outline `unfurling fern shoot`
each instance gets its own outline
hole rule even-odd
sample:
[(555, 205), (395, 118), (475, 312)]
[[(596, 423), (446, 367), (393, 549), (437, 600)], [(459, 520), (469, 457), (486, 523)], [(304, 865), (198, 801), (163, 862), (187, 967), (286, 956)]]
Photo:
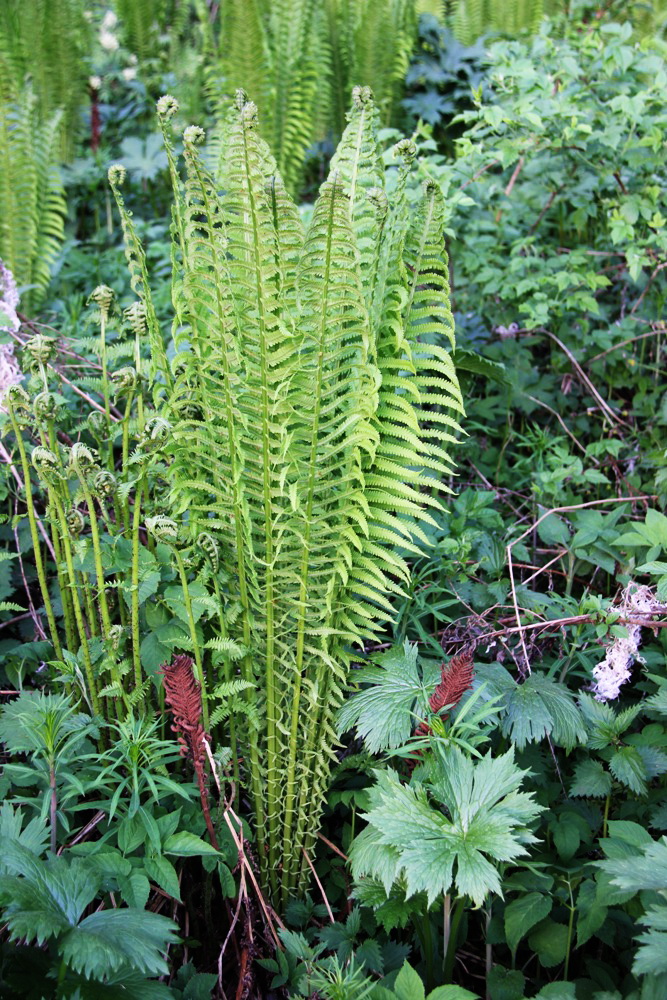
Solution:
[[(223, 646), (237, 654), (225, 664), (226, 684), (235, 684), (234, 736), (252, 803), (262, 878), (277, 903), (303, 888), (308, 875), (305, 853), (313, 847), (336, 739), (333, 719), (343, 697), (354, 647), (378, 635), (392, 615), (391, 599), (410, 578), (404, 553), (416, 552), (452, 472), (449, 445), (455, 441), (462, 401), (451, 355), (454, 339), (443, 238), (444, 206), (440, 189), (429, 183), (413, 208), (406, 187), (416, 150), (408, 140), (398, 145), (398, 184), (388, 200), (376, 136), (377, 114), (369, 88), (356, 88), (348, 123), (306, 232), (258, 129), (257, 109), (240, 94), (215, 173), (222, 179), (222, 194), (198, 151), (203, 131), (190, 127), (184, 134), (185, 179), (173, 171), (175, 352), (170, 372), (160, 375), (154, 390), (173, 429), (170, 438), (173, 515), (183, 517), (194, 539), (203, 532), (217, 547), (215, 587), (238, 612), (229, 618)], [(133, 266), (144, 260), (127, 217), (123, 220)], [(135, 283), (148, 315), (155, 316), (144, 271)], [(152, 371), (163, 371), (165, 356), (161, 348)], [(162, 112), (159, 123), (167, 133), (169, 115)]]

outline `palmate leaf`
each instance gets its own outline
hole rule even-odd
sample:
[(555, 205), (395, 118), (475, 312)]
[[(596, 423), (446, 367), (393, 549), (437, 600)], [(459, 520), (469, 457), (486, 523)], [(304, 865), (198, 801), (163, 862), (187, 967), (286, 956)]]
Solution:
[(60, 946), (64, 960), (76, 971), (88, 976), (100, 977), (102, 972), (114, 972), (126, 965), (148, 975), (163, 975), (169, 972), (163, 953), (168, 946), (177, 942), (176, 925), (170, 920), (158, 914), (136, 909), (99, 910), (87, 917), (61, 939)]
[[(374, 658), (376, 665), (365, 667), (355, 673), (355, 682), (360, 685), (370, 685), (347, 699), (338, 715), (338, 727), (341, 734), (354, 726), (370, 753), (400, 746), (406, 742), (414, 730), (417, 722), (427, 710), (428, 695), (425, 691), (418, 665), (418, 647), (406, 640), (403, 647), (397, 646)], [(416, 705), (422, 710), (416, 717)]]
[(529, 742), (537, 742), (549, 735), (556, 745), (572, 749), (578, 744), (586, 742), (586, 731), (583, 720), (571, 694), (566, 687), (535, 671), (521, 684), (515, 685), (508, 694), (502, 726), (503, 733), (510, 736), (520, 750)]
[(598, 862), (599, 867), (611, 876), (612, 884), (628, 892), (657, 891), (664, 900), (649, 907), (639, 921), (649, 929), (638, 937), (639, 947), (633, 966), (634, 973), (656, 976), (667, 973), (667, 836), (658, 841), (645, 844), (640, 853), (626, 857)]
[[(425, 890), (430, 903), (440, 894), (455, 890), (480, 905), (490, 891), (502, 895), (500, 878), (493, 862), (512, 861), (527, 854), (526, 846), (536, 839), (527, 827), (542, 810), (530, 794), (517, 791), (526, 773), (515, 765), (513, 750), (494, 760), (489, 754), (475, 764), (456, 748), (438, 752), (432, 775), (423, 785), (405, 786), (393, 770), (376, 772), (376, 782), (369, 792), (369, 810), (364, 816), (370, 826), (353, 842), (350, 855), (353, 874), (358, 879), (366, 875), (381, 879), (387, 892), (400, 872), (406, 879), (408, 896)], [(445, 806), (448, 816), (441, 811), (440, 806)]]

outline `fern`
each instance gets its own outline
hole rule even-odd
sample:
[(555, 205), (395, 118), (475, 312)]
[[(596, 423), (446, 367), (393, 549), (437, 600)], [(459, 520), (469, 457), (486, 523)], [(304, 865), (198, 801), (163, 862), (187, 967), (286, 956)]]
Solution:
[(515, 36), (523, 31), (536, 32), (544, 15), (554, 15), (563, 11), (565, 6), (562, 0), (487, 0), (455, 0), (452, 27), (454, 34), (464, 45), (470, 45), (481, 36), (491, 32), (495, 32)]
[(84, 15), (84, 4), (79, 0), (8, 0), (0, 6), (0, 99), (17, 101), (28, 79), (37, 98), (37, 109), (40, 123), (48, 123), (59, 109), (63, 124), (58, 136), (58, 150), (65, 159), (72, 158), (81, 105), (86, 103), (88, 74), (86, 61), (91, 45), (91, 32)]
[[(245, 751), (263, 879), (275, 898), (285, 898), (305, 883), (302, 847), (313, 846), (335, 741), (334, 717), (346, 687), (353, 645), (380, 633), (392, 613), (390, 598), (410, 576), (397, 547), (417, 549), (420, 526), (440, 504), (435, 489), (453, 467), (444, 445), (455, 436), (462, 402), (450, 356), (453, 333), (443, 252), (442, 207), (440, 193), (429, 187), (413, 212), (403, 192), (410, 163), (404, 164), (396, 203), (387, 204), (375, 133), (378, 118), (368, 91), (357, 91), (349, 123), (305, 234), (266, 145), (259, 135), (256, 107), (241, 98), (226, 126), (222, 155), (223, 197), (197, 152), (203, 130), (191, 127), (184, 133), (185, 181), (176, 181), (175, 200), (182, 225), (174, 225), (174, 297), (181, 325), (163, 414), (170, 422), (174, 510), (188, 512), (193, 538), (203, 531), (216, 542), (226, 600), (235, 612), (225, 615), (225, 634), (208, 646), (230, 663), (221, 694), (230, 698), (211, 718), (214, 725), (231, 713)], [(137, 292), (147, 296), (138, 246), (120, 198), (132, 261), (139, 261)], [(153, 367), (163, 364), (160, 346)]]
[(40, 124), (37, 109), (37, 97), (27, 88), (17, 100), (0, 105), (0, 257), (13, 273), (18, 284), (29, 286), (22, 296), (23, 309), (28, 313), (38, 304), (50, 279), (50, 267), (64, 239), (65, 200), (57, 166), (61, 117), (58, 112), (44, 124)]

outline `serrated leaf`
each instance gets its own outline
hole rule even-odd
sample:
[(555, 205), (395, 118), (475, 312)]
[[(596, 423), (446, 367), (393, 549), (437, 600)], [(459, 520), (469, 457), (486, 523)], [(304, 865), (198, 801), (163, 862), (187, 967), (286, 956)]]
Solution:
[(116, 971), (126, 964), (148, 975), (165, 975), (169, 970), (163, 954), (169, 944), (174, 944), (178, 941), (176, 924), (168, 918), (143, 910), (127, 909), (97, 911), (84, 919), (61, 939), (60, 946), (62, 957), (74, 970), (88, 976), (99, 976), (101, 970)]
[(408, 962), (405, 962), (400, 971), (394, 983), (394, 991), (399, 1000), (425, 1000), (425, 992), (423, 983), (417, 972), (410, 966)]
[(548, 896), (533, 892), (520, 897), (509, 904), (505, 907), (504, 921), (507, 944), (513, 952), (517, 949), (519, 942), (535, 925), (548, 916), (552, 908), (552, 901)]
[(573, 779), (570, 789), (570, 795), (574, 797), (581, 797), (604, 798), (610, 793), (612, 785), (612, 778), (599, 760), (589, 758), (576, 765)]
[(646, 770), (641, 756), (636, 748), (632, 746), (625, 746), (615, 752), (610, 759), (609, 764), (610, 769), (616, 779), (638, 795), (645, 795), (647, 791), (646, 782)]
[(347, 699), (338, 716), (338, 730), (341, 734), (355, 726), (370, 753), (399, 746), (407, 741), (416, 726), (414, 707), (420, 696), (426, 701), (417, 662), (417, 646), (406, 641), (403, 647), (395, 646), (376, 659), (376, 665), (362, 668), (354, 678), (359, 685), (369, 685)]

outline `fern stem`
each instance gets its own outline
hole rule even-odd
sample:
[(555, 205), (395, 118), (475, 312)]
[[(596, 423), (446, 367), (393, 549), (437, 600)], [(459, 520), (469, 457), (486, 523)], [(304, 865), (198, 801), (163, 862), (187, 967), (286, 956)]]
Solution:
[(52, 643), (58, 659), (62, 660), (63, 656), (48, 588), (41, 550), (36, 518), (34, 510), (30, 469), (22, 436), (11, 401), (8, 401), (8, 409), (20, 456), (24, 477), (24, 485), (26, 497), (26, 506), (31, 537), (33, 545), (35, 564), (43, 602), (51, 636)]
[(274, 630), (273, 529), (271, 483), (271, 458), (269, 436), (269, 403), (267, 337), (267, 322), (265, 312), (265, 290), (261, 279), (263, 264), (261, 257), (263, 242), (258, 223), (256, 201), (251, 178), (253, 174), (248, 146), (248, 131), (246, 127), (242, 128), (244, 157), (250, 213), (253, 230), (252, 252), (254, 257), (259, 333), (261, 384), (263, 501), (265, 546), (264, 557), (266, 569), (265, 591), (266, 665), (267, 763), (266, 767), (269, 864), (269, 877), (273, 891), (277, 890), (277, 878), (276, 871), (279, 831), (278, 802), (279, 773), (276, 730), (277, 714), (277, 703), (275, 685), (274, 646)]
[[(137, 484), (132, 523), (132, 558), (131, 581), (131, 617), (132, 651), (134, 674), (135, 690), (139, 691), (142, 686), (142, 672), (140, 656), (139, 600), (139, 529), (141, 513), (141, 500), (144, 475), (142, 475)], [(143, 704), (143, 695), (140, 700), (140, 704)]]
[[(242, 608), (243, 640), (247, 649), (251, 648), (252, 640), (249, 599), (245, 558), (246, 548), (243, 535), (244, 513), (239, 483), (240, 479), (236, 444), (237, 436), (230, 382), (229, 360), (227, 350), (223, 349), (221, 353), (225, 406), (233, 497), (235, 549), (239, 599)], [(249, 742), (251, 784), (257, 835), (263, 831), (265, 823), (261, 777), (262, 772), (256, 739)], [(209, 197), (197, 157), (193, 155), (192, 160), (207, 218), (211, 227), (213, 215)], [(225, 330), (225, 310), (219, 281), (215, 283), (216, 314), (220, 331)], [(241, 661), (241, 670), (244, 681), (254, 682), (253, 659), (248, 655)], [(249, 686), (243, 694), (249, 702), (252, 698), (252, 690)]]
[[(233, 778), (235, 786), (235, 794), (237, 799), (239, 794), (239, 777), (238, 748), (236, 728), (236, 722), (233, 713), (230, 713), (229, 721), (230, 744), (231, 748), (233, 769)], [(221, 637), (228, 638), (228, 631), (222, 608), (222, 597), (218, 580), (213, 569), (213, 579), (214, 587), (218, 609), (218, 618)], [(230, 658), (226, 657), (224, 665), (224, 678), (226, 682), (231, 682), (232, 678), (232, 670)]]
[(100, 708), (95, 677), (86, 633), (85, 624), (76, 581), (76, 572), (73, 565), (72, 550), (68, 532), (66, 527), (67, 523), (63, 507), (59, 497), (54, 490), (53, 496), (59, 520), (63, 527), (62, 538), (75, 618), (79, 634), (79, 640), (84, 662), (84, 668), (88, 685), (91, 705), (94, 715), (100, 715)]
[(295, 776), (297, 755), (300, 750), (298, 735), (307, 608), (307, 595), (309, 571), (310, 543), (313, 509), (313, 503), (317, 466), (324, 355), (328, 313), (328, 295), (331, 272), (332, 240), (335, 204), (335, 184), (330, 193), (331, 200), (327, 229), (326, 253), (323, 284), (325, 290), (320, 315), (321, 319), (318, 340), (317, 375), (310, 447), (303, 550), (300, 569), (299, 610), (296, 644), (296, 658), (292, 699), (285, 798), (283, 837), (283, 877), (282, 884), (283, 904), (287, 900), (291, 873), (301, 862), (301, 844), (294, 840), (292, 826), (296, 788)]

